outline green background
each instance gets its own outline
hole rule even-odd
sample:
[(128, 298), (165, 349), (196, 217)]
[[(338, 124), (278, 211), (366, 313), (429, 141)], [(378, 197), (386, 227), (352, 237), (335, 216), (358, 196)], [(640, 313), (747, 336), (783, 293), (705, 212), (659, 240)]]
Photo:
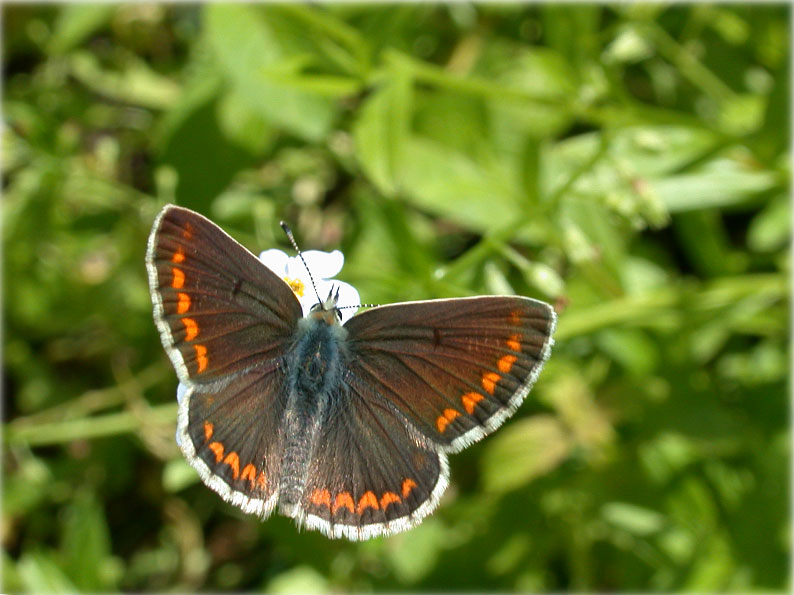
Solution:
[[(3, 591), (311, 590), (783, 590), (789, 586), (789, 177), (789, 7), (785, 5), (239, 5), (3, 5), (3, 284), (4, 288)], [(276, 222), (287, 219), (304, 249), (343, 249), (347, 259), (340, 277), (358, 287), (363, 301), (376, 303), (492, 293), (515, 293), (552, 301), (560, 312), (557, 345), (536, 387), (518, 413), (495, 435), (451, 458), (451, 484), (437, 512), (411, 532), (356, 544), (299, 531), (284, 517), (261, 522), (239, 513), (202, 485), (174, 445), (176, 377), (154, 331), (144, 265), (145, 241), (156, 212), (169, 201), (203, 212), (256, 252), (288, 244)]]

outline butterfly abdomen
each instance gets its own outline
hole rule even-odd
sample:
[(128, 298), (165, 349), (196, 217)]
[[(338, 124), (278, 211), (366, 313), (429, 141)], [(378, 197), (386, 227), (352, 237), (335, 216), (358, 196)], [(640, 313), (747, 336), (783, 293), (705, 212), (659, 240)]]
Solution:
[(296, 505), (301, 503), (309, 467), (324, 418), (331, 402), (331, 387), (338, 386), (343, 370), (343, 355), (340, 346), (341, 333), (345, 330), (340, 326), (327, 324), (322, 320), (306, 318), (299, 323), (292, 349), (287, 358), (289, 395), (284, 417), (285, 444), (282, 459), (281, 477), (279, 487), (279, 511), (286, 516), (294, 517), (297, 511)]

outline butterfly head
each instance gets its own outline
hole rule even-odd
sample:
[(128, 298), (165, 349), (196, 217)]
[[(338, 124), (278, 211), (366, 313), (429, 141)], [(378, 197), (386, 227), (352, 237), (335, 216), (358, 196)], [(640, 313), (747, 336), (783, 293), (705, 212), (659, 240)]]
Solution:
[(339, 324), (341, 320), (341, 313), (337, 305), (339, 298), (339, 287), (332, 287), (325, 301), (319, 301), (310, 309), (309, 317), (323, 321), (330, 326)]

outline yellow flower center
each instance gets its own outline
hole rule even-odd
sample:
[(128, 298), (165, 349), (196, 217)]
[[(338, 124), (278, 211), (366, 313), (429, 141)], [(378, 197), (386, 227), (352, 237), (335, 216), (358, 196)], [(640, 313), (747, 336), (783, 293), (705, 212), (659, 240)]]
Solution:
[(292, 279), (288, 277), (284, 277), (284, 281), (288, 284), (292, 291), (300, 298), (304, 297), (305, 286), (303, 282), (299, 279)]

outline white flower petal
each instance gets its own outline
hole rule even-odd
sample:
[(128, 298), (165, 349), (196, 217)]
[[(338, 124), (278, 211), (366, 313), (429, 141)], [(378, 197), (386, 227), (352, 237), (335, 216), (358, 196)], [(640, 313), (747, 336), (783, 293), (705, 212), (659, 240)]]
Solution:
[(335, 250), (331, 253), (314, 250), (310, 250), (303, 253), (304, 258), (313, 275), (320, 278), (328, 279), (332, 278), (340, 272), (344, 263), (344, 257), (341, 251)]
[(287, 274), (287, 267), (290, 257), (282, 251), (277, 249), (270, 249), (260, 253), (259, 258), (268, 268), (282, 278)]
[[(309, 314), (312, 307), (318, 303), (318, 293), (321, 301), (326, 300), (331, 290), (339, 290), (339, 298), (337, 306), (346, 308), (341, 310), (342, 323), (351, 318), (360, 307), (360, 297), (358, 291), (351, 285), (332, 278), (342, 270), (345, 255), (340, 251), (326, 252), (314, 250), (303, 252), (306, 265), (297, 257), (291, 257), (279, 249), (270, 249), (261, 253), (259, 259), (280, 277), (292, 285), (296, 280), (303, 284), (303, 296), (296, 295), (305, 316)], [(307, 266), (311, 270), (317, 289), (317, 294), (313, 288)], [(183, 389), (178, 398), (185, 394)]]
[[(325, 301), (328, 297), (331, 290), (335, 287), (338, 282), (334, 280), (322, 279), (314, 279), (317, 286), (317, 293), (319, 296), (320, 300)], [(317, 303), (317, 296), (312, 292), (313, 303)]]
[(292, 279), (300, 279), (310, 286), (310, 277), (307, 268), (300, 259), (299, 257), (290, 257), (286, 267), (286, 276)]

